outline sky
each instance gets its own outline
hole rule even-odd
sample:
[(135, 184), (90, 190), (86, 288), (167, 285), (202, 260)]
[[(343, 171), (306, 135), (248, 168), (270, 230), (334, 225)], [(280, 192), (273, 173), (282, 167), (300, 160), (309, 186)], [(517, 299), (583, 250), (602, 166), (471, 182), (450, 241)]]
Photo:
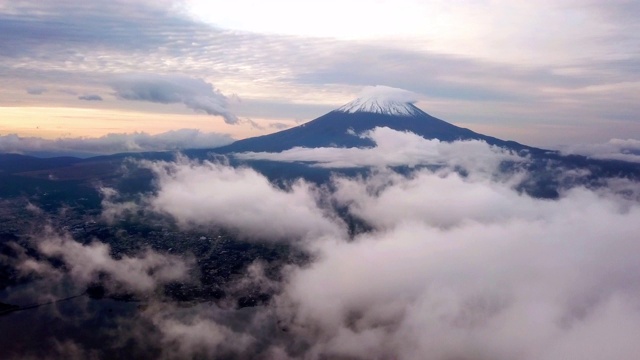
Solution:
[(640, 22), (640, 3), (632, 0), (578, 0), (504, 1), (496, 0), (420, 1), (416, 0), (376, 1), (230, 1), (174, 0), (18, 1), (0, 0), (0, 139), (0, 149), (6, 151), (54, 140), (104, 142), (116, 136), (127, 139), (119, 149), (141, 147), (131, 138), (161, 136), (164, 143), (176, 133), (182, 136), (180, 146), (189, 145), (187, 132), (199, 139), (208, 138), (207, 146), (221, 145), (237, 139), (269, 133), (310, 121), (352, 100), (367, 86), (381, 85), (404, 89), (417, 94), (417, 106), (434, 116), (481, 133), (540, 147), (574, 146), (640, 139)]

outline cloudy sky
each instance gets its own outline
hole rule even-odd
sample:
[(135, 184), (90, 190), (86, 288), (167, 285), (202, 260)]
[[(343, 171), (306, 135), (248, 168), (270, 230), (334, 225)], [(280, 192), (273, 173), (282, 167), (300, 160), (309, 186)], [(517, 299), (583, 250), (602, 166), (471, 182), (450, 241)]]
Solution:
[(211, 145), (276, 131), (315, 118), (355, 98), (364, 86), (383, 85), (410, 90), (419, 96), (418, 106), (432, 115), (476, 131), (532, 145), (552, 147), (563, 144), (607, 143), (610, 139), (640, 139), (640, 23), (640, 4), (632, 0), (477, 1), (359, 0), (300, 2), (289, 0), (256, 1), (176, 0), (14, 1), (0, 0), (0, 136), (5, 143), (10, 134), (31, 139), (98, 138), (113, 134), (166, 134), (184, 134), (184, 129), (199, 130), (197, 136), (216, 140)]

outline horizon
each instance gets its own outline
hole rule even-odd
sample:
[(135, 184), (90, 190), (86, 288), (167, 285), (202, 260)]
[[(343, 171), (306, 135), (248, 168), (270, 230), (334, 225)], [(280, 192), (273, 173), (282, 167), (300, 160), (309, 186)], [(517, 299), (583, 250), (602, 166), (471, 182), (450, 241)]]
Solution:
[[(640, 90), (640, 74), (634, 70), (640, 59), (633, 49), (640, 45), (638, 26), (632, 16), (638, 5), (622, 0), (601, 5), (586, 1), (478, 4), (468, 1), (452, 4), (404, 0), (399, 4), (381, 2), (372, 7), (359, 1), (304, 4), (279, 0), (266, 7), (250, 0), (235, 4), (193, 0), (91, 2), (87, 4), (72, 0), (53, 3), (31, 1), (0, 3), (3, 32), (0, 43), (8, 51), (0, 56), (1, 78), (10, 85), (0, 91), (0, 135), (49, 139), (70, 138), (97, 138), (111, 134), (145, 133), (152, 135), (195, 128), (206, 135), (239, 139), (266, 134), (307, 122), (350, 101), (365, 87), (376, 84), (404, 89), (420, 96), (415, 105), (436, 117), (481, 133), (542, 148), (609, 143), (612, 139), (627, 140), (640, 139), (639, 105), (633, 95)], [(331, 15), (334, 25), (326, 28), (320, 20)], [(246, 11), (247, 7), (260, 9), (260, 17)], [(291, 10), (296, 16), (281, 16)]]

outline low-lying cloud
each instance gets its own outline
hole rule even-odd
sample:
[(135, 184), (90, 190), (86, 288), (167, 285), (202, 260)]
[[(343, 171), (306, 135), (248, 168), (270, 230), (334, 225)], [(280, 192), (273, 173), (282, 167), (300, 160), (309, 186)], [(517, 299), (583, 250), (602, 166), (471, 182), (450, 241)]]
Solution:
[(283, 190), (271, 184), (267, 178), (250, 168), (235, 168), (222, 164), (207, 161), (200, 163), (184, 160), (176, 163), (147, 163), (157, 177), (157, 193), (146, 200), (152, 210), (173, 216), (182, 226), (197, 225), (217, 226), (230, 229), (247, 239), (280, 240), (308, 240), (327, 235), (332, 236), (340, 236), (343, 231), (341, 224), (323, 209), (318, 206), (318, 198), (323, 195), (320, 190), (303, 181), (294, 182), (288, 189)]
[(28, 250), (14, 241), (7, 244), (17, 256), (10, 257), (0, 254), (0, 265), (10, 265), (14, 267), (19, 277), (33, 279), (34, 282), (9, 292), (9, 300), (27, 305), (31, 303), (44, 303), (83, 293), (91, 286), (100, 285), (110, 294), (133, 294), (148, 297), (163, 285), (173, 282), (190, 281), (190, 272), (193, 266), (191, 259), (187, 256), (182, 256), (160, 253), (148, 248), (125, 254), (114, 254), (110, 245), (96, 240), (86, 243), (77, 242), (68, 232), (58, 232), (47, 226), (43, 232), (32, 236)]
[[(281, 283), (279, 294), (269, 305), (257, 308), (241, 330), (232, 330), (214, 308), (202, 308), (197, 315), (169, 308), (163, 317), (151, 315), (167, 337), (185, 345), (170, 348), (182, 356), (236, 353), (268, 358), (383, 358), (422, 359), (427, 354), (434, 359), (541, 359), (628, 357), (640, 351), (634, 335), (640, 332), (640, 289), (633, 277), (640, 269), (635, 257), (640, 248), (635, 236), (640, 204), (605, 190), (595, 191), (580, 187), (563, 192), (558, 200), (536, 199), (515, 190), (510, 180), (497, 179), (474, 167), (474, 173), (464, 177), (453, 171), (418, 169), (408, 174), (380, 170), (360, 178), (334, 177), (330, 192), (320, 193), (300, 180), (287, 193), (270, 185), (265, 177), (251, 170), (208, 163), (157, 164), (158, 195), (150, 201), (154, 209), (166, 211), (179, 221), (227, 227), (251, 236), (296, 237), (313, 230), (315, 237), (301, 245), (316, 254), (310, 266), (290, 267)], [(320, 195), (348, 209), (349, 213), (373, 227), (353, 237), (332, 230), (341, 225), (320, 212), (316, 199)], [(244, 350), (219, 345), (234, 339), (242, 342)]]
[(222, 117), (227, 124), (236, 124), (240, 120), (228, 110), (228, 98), (208, 83), (201, 79), (177, 75), (168, 75), (146, 74), (144, 75), (135, 75), (123, 76), (110, 83), (117, 97), (125, 100), (142, 101), (166, 104), (181, 103), (192, 110)]
[(476, 140), (449, 142), (444, 142), (437, 139), (429, 140), (413, 133), (394, 130), (387, 127), (377, 127), (359, 136), (375, 141), (375, 147), (369, 148), (339, 148), (335, 147), (321, 148), (309, 148), (297, 147), (277, 153), (259, 152), (250, 152), (234, 154), (237, 158), (247, 160), (269, 160), (287, 162), (312, 162), (321, 167), (331, 168), (376, 167), (432, 165), (441, 165), (451, 167), (458, 167), (468, 170), (494, 171), (503, 160), (521, 161), (521, 158), (504, 149), (489, 145), (485, 142)]
[(109, 245), (98, 242), (85, 245), (75, 241), (67, 234), (61, 235), (49, 235), (37, 244), (37, 248), (43, 255), (56, 257), (60, 257), (67, 267), (68, 274), (75, 280), (76, 284), (85, 285), (98, 280), (99, 274), (107, 274), (115, 286), (123, 287), (126, 291), (149, 292), (160, 284), (178, 280), (186, 280), (189, 268), (188, 264), (181, 258), (174, 256), (160, 254), (149, 250), (137, 256), (123, 256), (119, 259), (115, 259), (111, 256)]
[[(245, 241), (286, 242), (311, 255), (305, 264), (290, 263), (275, 276), (267, 277), (259, 259), (227, 287), (256, 293), (268, 288), (273, 296), (266, 304), (238, 310), (203, 303), (188, 307), (170, 302), (154, 302), (136, 314), (152, 326), (161, 345), (161, 358), (218, 357), (272, 359), (380, 358), (448, 360), (453, 359), (576, 359), (633, 358), (640, 350), (640, 298), (637, 221), (640, 216), (640, 198), (618, 192), (622, 187), (638, 189), (638, 183), (629, 179), (602, 179), (611, 186), (592, 189), (577, 185), (562, 190), (556, 200), (534, 198), (518, 190), (516, 185), (531, 175), (524, 165), (520, 171), (500, 174), (502, 161), (527, 164), (528, 160), (479, 142), (440, 143), (421, 139), (412, 134), (377, 129), (368, 134), (378, 146), (370, 149), (296, 149), (278, 154), (259, 154), (272, 160), (320, 162), (323, 166), (348, 166), (372, 167), (353, 176), (335, 174), (328, 183), (318, 187), (300, 179), (277, 187), (258, 171), (221, 162), (185, 160), (143, 163), (156, 176), (152, 193), (142, 195), (134, 205), (138, 211), (167, 214), (185, 229), (223, 229), (237, 234)], [(148, 266), (129, 267), (127, 258), (107, 260), (102, 245), (75, 245), (56, 238), (40, 249), (63, 258), (70, 270), (81, 269), (80, 274), (93, 274), (97, 269), (118, 275), (117, 265), (143, 277), (135, 281), (145, 285)], [(144, 324), (132, 323), (130, 337), (144, 342)], [(154, 257), (142, 254), (135, 263), (158, 265)], [(111, 208), (119, 199), (113, 191), (104, 192)], [(358, 231), (346, 231), (353, 222), (361, 224)]]
[(640, 140), (630, 139), (612, 139), (605, 143), (584, 145), (574, 145), (562, 147), (561, 151), (566, 154), (575, 154), (582, 155), (597, 159), (607, 159), (634, 162), (640, 162)]
[(0, 135), (0, 152), (11, 153), (41, 153), (95, 155), (118, 153), (118, 152), (179, 150), (193, 148), (213, 148), (228, 144), (234, 141), (229, 135), (216, 133), (204, 133), (195, 129), (180, 129), (153, 135), (144, 132), (126, 133), (113, 133), (95, 138), (82, 137), (72, 138), (61, 138), (53, 140), (35, 137), (22, 137), (15, 134)]
[[(309, 352), (316, 356), (365, 358), (373, 356), (420, 360), (426, 354), (435, 359), (513, 358), (524, 359), (598, 358), (610, 356), (631, 357), (639, 348), (634, 338), (640, 329), (636, 321), (640, 318), (638, 298), (640, 290), (632, 276), (640, 270), (632, 254), (640, 250), (640, 244), (634, 238), (634, 218), (640, 215), (638, 203), (629, 209), (621, 207), (617, 199), (598, 196), (582, 188), (557, 201), (532, 200), (545, 203), (523, 216), (522, 209), (532, 204), (521, 204), (514, 195), (509, 202), (515, 213), (490, 215), (494, 221), (467, 219), (448, 229), (432, 225), (434, 215), (390, 220), (384, 230), (361, 235), (349, 242), (326, 242), (320, 246), (322, 255), (311, 267), (294, 271), (282, 296), (294, 304), (292, 331), (311, 338), (312, 348)], [(467, 204), (465, 194), (456, 194), (455, 184), (450, 190), (450, 200), (463, 207)], [(440, 210), (447, 216), (457, 217), (455, 209), (444, 207)], [(497, 194), (486, 198), (489, 213), (491, 200), (504, 201)]]
[[(526, 172), (496, 177), (501, 161), (528, 161), (480, 142), (441, 143), (386, 129), (376, 129), (368, 134), (378, 146), (371, 149), (294, 149), (277, 154), (239, 154), (242, 158), (293, 161), (314, 161), (326, 167), (374, 166), (380, 169), (362, 177), (334, 176), (330, 192), (320, 193), (334, 203), (347, 208), (350, 214), (370, 225), (373, 229), (350, 238), (335, 232), (306, 244), (317, 255), (311, 266), (290, 268), (277, 298), (262, 312), (277, 314), (278, 322), (287, 332), (286, 341), (261, 333), (273, 343), (263, 354), (284, 354), (293, 358), (387, 358), (420, 359), (427, 354), (434, 359), (514, 358), (523, 359), (546, 359), (620, 357), (633, 356), (639, 349), (633, 334), (640, 333), (639, 289), (632, 276), (640, 270), (633, 256), (640, 251), (640, 243), (635, 240), (636, 219), (640, 216), (640, 204), (605, 189), (595, 191), (578, 187), (563, 192), (557, 200), (535, 199), (514, 189), (514, 185)], [(182, 219), (186, 211), (219, 220), (221, 208), (243, 209), (211, 200), (216, 197), (226, 198), (226, 188), (217, 182), (228, 177), (246, 191), (273, 192), (251, 184), (268, 184), (262, 175), (251, 172), (252, 181), (241, 185), (236, 176), (245, 171), (214, 164), (184, 165), (159, 175), (159, 192), (165, 191), (166, 177), (172, 172), (171, 185), (195, 190), (193, 194), (203, 194), (209, 187), (212, 196), (175, 196), (173, 201), (165, 197), (164, 209), (175, 208), (175, 218)], [(286, 202), (294, 207), (297, 199), (318, 196), (317, 191), (298, 181), (295, 197), (278, 202), (262, 201), (264, 213), (278, 214)], [(437, 171), (421, 167), (409, 173), (398, 173), (383, 167), (430, 163), (442, 165)], [(264, 225), (255, 214), (232, 225), (240, 231), (259, 225), (267, 234), (271, 225)], [(279, 226), (295, 229), (300, 221), (277, 223), (280, 216), (271, 217)], [(250, 192), (247, 199), (265, 198)], [(465, 177), (456, 172), (463, 167)]]

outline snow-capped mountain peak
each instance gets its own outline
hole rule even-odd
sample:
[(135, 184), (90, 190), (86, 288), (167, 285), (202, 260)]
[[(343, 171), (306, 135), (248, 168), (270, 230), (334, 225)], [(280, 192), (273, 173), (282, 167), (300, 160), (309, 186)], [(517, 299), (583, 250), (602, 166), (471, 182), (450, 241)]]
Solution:
[(380, 85), (364, 87), (361, 92), (358, 98), (340, 107), (335, 111), (346, 113), (360, 113), (358, 112), (373, 113), (394, 116), (404, 116), (408, 117), (420, 115), (421, 111), (413, 105), (418, 99), (419, 95), (403, 89)]
[(375, 96), (377, 97), (358, 98), (336, 109), (339, 112), (350, 113), (365, 112), (397, 116), (413, 116), (418, 115), (420, 110), (411, 103), (409, 102), (405, 102), (387, 98), (380, 96)]

